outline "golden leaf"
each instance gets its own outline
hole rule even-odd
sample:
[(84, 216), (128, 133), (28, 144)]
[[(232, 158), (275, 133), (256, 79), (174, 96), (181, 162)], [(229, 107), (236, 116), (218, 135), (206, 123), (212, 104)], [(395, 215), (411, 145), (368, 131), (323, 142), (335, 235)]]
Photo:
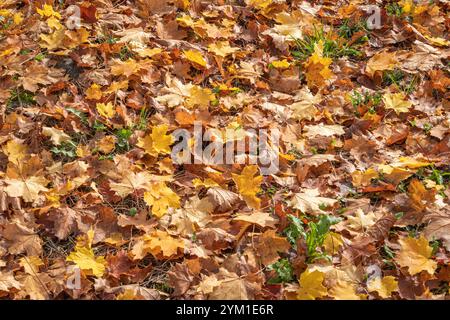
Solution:
[(343, 245), (342, 235), (333, 232), (329, 232), (326, 236), (323, 243), (323, 246), (327, 254), (332, 255), (336, 254)]
[(143, 138), (139, 138), (137, 146), (144, 149), (146, 153), (156, 157), (160, 154), (170, 154), (171, 150), (170, 146), (174, 141), (173, 135), (167, 134), (168, 126), (165, 124), (157, 126), (152, 128), (152, 133), (147, 135)]
[(412, 106), (412, 102), (405, 100), (405, 95), (402, 93), (385, 93), (382, 98), (386, 109), (390, 109), (394, 110), (397, 114), (404, 113), (408, 112), (410, 107)]
[(166, 214), (169, 208), (180, 208), (180, 199), (178, 195), (174, 192), (163, 182), (158, 182), (151, 185), (149, 191), (144, 193), (144, 200), (148, 205), (152, 207), (152, 214), (159, 218)]
[(367, 63), (365, 71), (369, 76), (373, 77), (377, 71), (393, 70), (394, 69), (397, 63), (396, 53), (391, 53), (384, 51), (383, 51), (376, 54), (372, 57), (371, 57)]
[(324, 279), (325, 277), (324, 273), (318, 270), (313, 271), (307, 270), (300, 275), (299, 283), (300, 287), (297, 293), (297, 299), (302, 300), (314, 300), (318, 298), (322, 298), (328, 295), (327, 288), (323, 284)]
[(230, 47), (229, 42), (227, 41), (220, 41), (213, 43), (208, 46), (208, 52), (211, 52), (218, 56), (223, 57), (223, 58), (230, 54), (231, 54), (239, 50), (239, 48), (234, 47)]
[(25, 256), (21, 258), (20, 257), (19, 263), (24, 269), (26, 273), (30, 274), (31, 275), (36, 275), (39, 271), (39, 267), (44, 265), (44, 263), (40, 257), (38, 256)]
[(400, 251), (396, 254), (395, 261), (402, 267), (407, 267), (410, 274), (414, 275), (424, 271), (428, 272), (430, 274), (434, 274), (437, 267), (437, 263), (433, 260), (430, 259), (433, 250), (431, 246), (429, 246), (427, 239), (422, 235), (419, 239), (411, 238), (404, 238), (399, 240), (401, 247)]
[(134, 246), (132, 250), (135, 259), (140, 259), (144, 258), (146, 254), (150, 253), (157, 258), (172, 258), (178, 256), (179, 250), (183, 250), (185, 246), (183, 240), (172, 237), (166, 231), (156, 230), (150, 234), (144, 235)]
[(332, 59), (327, 57), (323, 57), (323, 42), (322, 40), (315, 44), (314, 52), (304, 64), (305, 68), (305, 74), (307, 83), (309, 88), (319, 88), (325, 85), (325, 81), (331, 78), (333, 75), (329, 67), (332, 63)]
[(331, 297), (332, 296), (337, 300), (366, 300), (367, 296), (363, 294), (357, 294), (356, 291), (356, 285), (349, 281), (339, 280), (338, 280), (335, 285), (331, 288), (329, 292)]
[(196, 65), (200, 66), (204, 68), (207, 66), (207, 63), (201, 52), (192, 50), (184, 50), (183, 53), (185, 58)]
[(375, 278), (368, 282), (367, 286), (370, 293), (376, 291), (379, 295), (380, 297), (385, 299), (390, 297), (393, 291), (398, 291), (398, 283), (394, 276), (386, 276), (382, 278), (379, 277)]
[(70, 253), (66, 260), (73, 262), (83, 271), (93, 275), (97, 277), (102, 277), (106, 269), (106, 260), (102, 257), (96, 257), (91, 247), (81, 246), (77, 245), (74, 250)]
[(86, 98), (90, 100), (98, 100), (102, 98), (103, 94), (101, 90), (101, 86), (97, 84), (93, 83), (86, 91)]
[(108, 104), (101, 103), (97, 103), (96, 106), (96, 108), (99, 114), (104, 117), (107, 118), (113, 118), (116, 113), (115, 109), (112, 103), (110, 102), (106, 103)]
[(239, 193), (243, 198), (249, 207), (256, 209), (259, 209), (261, 200), (255, 196), (261, 190), (260, 188), (263, 178), (262, 176), (256, 175), (258, 171), (258, 166), (254, 165), (246, 166), (242, 171), (240, 175), (236, 174), (232, 174), (232, 178), (236, 185)]
[(290, 63), (285, 59), (281, 60), (276, 60), (271, 62), (270, 65), (277, 69), (286, 69), (290, 67)]
[(44, 17), (55, 17), (59, 19), (61, 19), (61, 15), (58, 12), (54, 11), (53, 7), (51, 5), (45, 4), (44, 4), (42, 9), (36, 8), (37, 13), (41, 16)]

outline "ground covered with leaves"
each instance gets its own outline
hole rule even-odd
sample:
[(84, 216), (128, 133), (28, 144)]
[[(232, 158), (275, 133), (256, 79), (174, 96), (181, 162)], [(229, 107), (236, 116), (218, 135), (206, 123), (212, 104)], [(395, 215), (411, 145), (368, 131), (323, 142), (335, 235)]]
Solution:
[[(449, 1), (359, 1), (241, 0), (31, 1), (0, 0), (0, 299), (447, 299), (449, 294), (450, 210), (450, 142)], [(177, 141), (173, 132), (181, 127), (192, 133), (197, 122), (203, 130), (214, 128), (217, 133), (210, 139), (225, 145), (249, 139), (249, 129), (280, 130), (280, 140), (269, 143), (276, 155), (278, 172), (267, 175), (244, 152), (235, 164), (175, 163), (170, 153)], [(237, 134), (232, 138), (224, 134), (228, 129)]]

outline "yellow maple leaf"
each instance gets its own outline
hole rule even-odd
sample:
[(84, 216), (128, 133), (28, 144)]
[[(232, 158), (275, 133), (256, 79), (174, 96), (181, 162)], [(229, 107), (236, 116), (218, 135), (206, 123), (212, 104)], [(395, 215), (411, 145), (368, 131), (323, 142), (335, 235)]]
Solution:
[(378, 177), (379, 173), (375, 170), (372, 168), (370, 168), (365, 171), (361, 171), (357, 170), (355, 171), (351, 174), (352, 178), (352, 182), (354, 186), (358, 187), (363, 186), (368, 186), (371, 182), (371, 180)]
[(433, 44), (439, 46), (448, 46), (450, 45), (450, 41), (447, 40), (443, 38), (439, 37), (432, 37), (425, 35), (425, 38), (431, 42)]
[(6, 144), (2, 146), (2, 150), (7, 156), (9, 161), (13, 163), (18, 164), (22, 159), (26, 157), (26, 155), (28, 148), (26, 144), (24, 144), (21, 140), (15, 139), (11, 139), (13, 140), (9, 140)]
[(397, 114), (408, 112), (410, 107), (412, 106), (412, 102), (404, 99), (406, 98), (404, 94), (400, 92), (401, 93), (385, 93), (382, 98), (383, 101), (386, 109), (390, 109), (394, 110)]
[(61, 19), (61, 17), (60, 13), (56, 12), (51, 5), (45, 4), (44, 5), (42, 9), (36, 8), (37, 13), (41, 16), (44, 17), (55, 17), (59, 19)]
[(318, 88), (322, 87), (325, 83), (325, 81), (331, 78), (333, 74), (329, 68), (332, 62), (332, 58), (324, 57), (323, 54), (323, 42), (322, 40), (315, 44), (314, 53), (310, 56), (304, 64), (305, 68), (305, 75), (307, 83), (309, 88)]
[(382, 278), (380, 276), (369, 281), (367, 285), (369, 292), (377, 292), (381, 298), (385, 298), (383, 299), (389, 298), (394, 291), (398, 291), (398, 283), (394, 276), (386, 276)]
[(14, 14), (13, 19), (14, 24), (18, 25), (19, 24), (24, 20), (23, 16), (24, 15), (20, 12)]
[(326, 236), (324, 240), (323, 245), (324, 248), (326, 253), (332, 255), (336, 254), (343, 245), (342, 235), (333, 232), (329, 232)]
[(49, 27), (58, 30), (60, 30), (64, 28), (62, 24), (59, 21), (59, 19), (53, 16), (49, 18), (48, 18), (46, 22)]
[(145, 235), (133, 246), (132, 253), (135, 259), (140, 259), (145, 258), (146, 254), (150, 253), (157, 258), (172, 258), (178, 256), (179, 250), (184, 250), (185, 244), (183, 240), (173, 237), (165, 231), (156, 230), (150, 234)]
[(159, 218), (160, 218), (166, 214), (169, 208), (180, 208), (180, 199), (178, 195), (163, 182), (158, 182), (151, 185), (149, 191), (144, 193), (144, 200), (148, 205), (152, 207), (152, 214)]
[(433, 250), (431, 246), (429, 246), (428, 240), (422, 235), (419, 239), (411, 238), (404, 238), (399, 240), (401, 248), (397, 255), (396, 254), (395, 261), (402, 267), (407, 267), (410, 274), (414, 275), (424, 271), (428, 272), (430, 274), (434, 274), (437, 267), (436, 261), (430, 259)]
[(74, 262), (82, 271), (93, 275), (97, 277), (102, 277), (106, 269), (106, 260), (102, 257), (96, 257), (94, 253), (92, 248), (90, 248), (83, 246), (76, 246), (74, 251), (71, 252), (67, 258), (66, 261)]
[(192, 180), (192, 182), (195, 188), (206, 187), (204, 188), (219, 187), (221, 186), (213, 180), (209, 178), (206, 178), (203, 182), (201, 179), (197, 178), (196, 178)]
[(86, 91), (86, 98), (90, 100), (98, 100), (102, 98), (103, 94), (101, 90), (101, 86), (95, 83), (93, 83)]
[(349, 281), (341, 280), (337, 280), (335, 285), (330, 289), (329, 294), (331, 296), (337, 300), (364, 300), (368, 297), (365, 295), (356, 293), (356, 285), (353, 283)]
[(248, 206), (255, 209), (259, 209), (261, 200), (255, 196), (261, 190), (260, 188), (263, 178), (263, 177), (257, 174), (258, 170), (258, 166), (254, 165), (246, 166), (242, 171), (240, 175), (236, 174), (232, 174), (232, 179), (236, 184), (238, 191), (242, 196)]
[(122, 75), (126, 75), (124, 76), (129, 77), (134, 74), (138, 72), (143, 67), (135, 60), (130, 58), (126, 61), (116, 60), (114, 65), (111, 66), (111, 72), (112, 74), (117, 76)]
[(152, 128), (152, 133), (147, 135), (143, 138), (139, 138), (137, 146), (144, 149), (146, 153), (156, 157), (160, 154), (170, 154), (171, 150), (170, 146), (174, 141), (173, 135), (167, 134), (168, 126), (165, 124), (157, 126)]
[(94, 230), (91, 228), (87, 233), (82, 235), (77, 238), (77, 242), (73, 251), (69, 255), (66, 259), (66, 261), (74, 262), (82, 271), (89, 275), (93, 275), (97, 277), (101, 277), (104, 273), (106, 269), (107, 262), (103, 256), (97, 257), (95, 255), (92, 248), (92, 244), (94, 237)]
[(100, 115), (106, 118), (113, 118), (116, 113), (115, 109), (112, 103), (110, 102), (106, 103), (108, 104), (101, 103), (97, 103), (96, 106), (96, 108)]
[(300, 287), (297, 292), (297, 299), (302, 300), (314, 300), (318, 298), (322, 298), (326, 296), (328, 292), (327, 293), (327, 288), (323, 284), (323, 282), (325, 277), (324, 273), (318, 270), (312, 271), (307, 270), (301, 274), (299, 281)]
[(270, 65), (274, 67), (274, 68), (281, 69), (286, 69), (290, 67), (290, 63), (285, 59), (281, 60), (276, 60), (271, 62)]
[(40, 46), (49, 50), (52, 51), (59, 48), (63, 47), (63, 43), (65, 36), (65, 34), (64, 29), (58, 29), (53, 32), (53, 33), (48, 35), (42, 34), (41, 33), (40, 37), (42, 41), (40, 44)]
[(115, 136), (109, 135), (104, 137), (103, 138), (96, 142), (96, 146), (102, 153), (107, 154), (112, 152), (115, 148), (115, 146), (117, 139)]
[(39, 271), (39, 267), (44, 265), (44, 263), (40, 257), (38, 256), (25, 256), (21, 258), (20, 257), (19, 263), (24, 269), (26, 273), (33, 275), (36, 275)]
[(207, 66), (207, 63), (201, 52), (194, 50), (184, 50), (183, 53), (185, 58), (196, 65), (200, 66), (204, 68)]
[(194, 108), (192, 107), (197, 106), (203, 107), (205, 108), (209, 106), (210, 102), (214, 101), (215, 100), (215, 96), (210, 89), (206, 88), (203, 88), (199, 86), (193, 86), (190, 90), (190, 95), (186, 100), (186, 106), (190, 108)]
[(379, 71), (392, 70), (394, 69), (397, 63), (397, 58), (395, 53), (391, 53), (384, 51), (383, 51), (376, 54), (372, 57), (369, 60), (366, 65), (366, 69), (365, 70), (368, 75), (372, 77), (376, 74), (375, 73)]
[(125, 81), (121, 81), (117, 82), (115, 81), (111, 83), (111, 84), (105, 92), (107, 94), (116, 93), (120, 90), (124, 89), (125, 91), (128, 87), (128, 80), (123, 80)]
[(208, 46), (208, 52), (211, 52), (218, 56), (223, 57), (223, 58), (230, 54), (231, 54), (239, 50), (239, 48), (233, 47), (230, 46), (228, 41), (219, 41), (214, 43), (213, 43)]

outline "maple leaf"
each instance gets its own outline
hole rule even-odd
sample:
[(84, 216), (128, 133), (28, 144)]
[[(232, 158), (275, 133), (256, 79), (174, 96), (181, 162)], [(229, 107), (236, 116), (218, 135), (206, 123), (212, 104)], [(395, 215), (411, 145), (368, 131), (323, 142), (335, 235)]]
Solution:
[(7, 156), (9, 161), (16, 164), (19, 164), (21, 160), (25, 158), (28, 149), (27, 145), (23, 143), (24, 142), (18, 139), (10, 139), (6, 144), (2, 146), (2, 150)]
[(343, 246), (343, 242), (342, 237), (341, 235), (334, 232), (328, 232), (326, 236), (323, 243), (323, 246), (327, 254), (334, 255), (339, 252), (339, 249)]
[(278, 221), (272, 217), (271, 217), (270, 213), (266, 212), (262, 212), (258, 211), (253, 213), (249, 215), (245, 214), (240, 214), (236, 215), (233, 220), (238, 221), (242, 221), (258, 225), (261, 227), (275, 227), (275, 223)]
[(425, 210), (426, 206), (434, 202), (435, 198), (435, 190), (431, 189), (432, 190), (427, 190), (421, 181), (417, 179), (413, 179), (408, 187), (408, 194), (411, 200), (411, 207), (415, 210), (419, 212)]
[(75, 250), (70, 253), (66, 260), (75, 263), (82, 271), (90, 273), (97, 277), (102, 277), (106, 269), (106, 260), (102, 257), (96, 257), (94, 253), (92, 248), (90, 248), (83, 246), (76, 246)]
[(205, 108), (209, 106), (211, 102), (215, 100), (215, 96), (210, 89), (206, 88), (202, 88), (198, 86), (193, 86), (190, 90), (190, 94), (188, 98), (186, 100), (186, 105), (187, 107), (192, 108), (196, 106), (199, 106)]
[(318, 111), (318, 109), (314, 106), (319, 103), (322, 99), (320, 95), (314, 95), (310, 92), (308, 88), (304, 87), (306, 88), (297, 93), (296, 97), (299, 101), (292, 104), (288, 106), (292, 111), (292, 118), (299, 120), (304, 120), (302, 119), (311, 120), (315, 116)]
[(116, 60), (114, 61), (114, 65), (111, 66), (111, 73), (116, 76), (121, 75), (128, 77), (140, 71), (143, 67), (142, 65), (135, 60), (130, 58), (126, 61)]
[(70, 139), (72, 138), (61, 130), (51, 127), (43, 127), (42, 130), (42, 134), (45, 136), (50, 137), (54, 145), (59, 145), (64, 142), (72, 140)]
[(173, 135), (167, 134), (168, 126), (164, 124), (162, 125), (156, 126), (152, 128), (152, 133), (147, 135), (143, 138), (140, 138), (137, 144), (137, 146), (144, 149), (146, 153), (156, 157), (160, 154), (169, 154), (171, 151), (170, 147), (174, 140)]
[(60, 19), (61, 19), (61, 15), (58, 12), (54, 11), (53, 7), (51, 5), (45, 4), (44, 4), (42, 8), (43, 9), (36, 8), (37, 13), (42, 16), (45, 17), (54, 17)]
[(281, 60), (276, 60), (271, 62), (270, 65), (274, 67), (274, 68), (281, 69), (286, 69), (290, 67), (290, 63), (285, 59)]
[(331, 58), (325, 57), (323, 55), (323, 42), (322, 40), (315, 44), (313, 53), (307, 60), (304, 64), (306, 72), (305, 74), (308, 87), (313, 88), (319, 88), (325, 85), (325, 81), (331, 78), (333, 75), (329, 67), (333, 61)]
[(341, 135), (345, 134), (345, 130), (344, 132), (342, 125), (325, 125), (321, 123), (322, 124), (314, 125), (309, 125), (305, 126), (306, 134), (306, 136), (311, 137), (311, 138), (320, 135), (318, 136), (323, 136), (327, 137), (337, 135)]
[(239, 48), (233, 47), (230, 46), (228, 41), (219, 41), (208, 45), (208, 52), (211, 52), (218, 56), (225, 58), (227, 56), (239, 50)]
[(450, 251), (450, 215), (448, 210), (444, 210), (446, 211), (433, 213), (426, 216), (424, 220), (429, 223), (424, 230), (424, 234), (430, 241), (436, 239), (442, 239), (445, 247)]
[(44, 263), (40, 257), (36, 256), (25, 256), (20, 259), (20, 265), (24, 268), (25, 272), (31, 275), (35, 275), (35, 274), (39, 273), (39, 267), (44, 265)]
[(319, 196), (320, 192), (316, 189), (307, 189), (303, 192), (294, 194), (292, 198), (288, 203), (292, 207), (306, 213), (316, 214), (327, 213), (321, 209), (321, 206), (332, 206), (337, 203), (337, 200), (329, 198), (321, 197)]
[(40, 46), (47, 49), (51, 51), (62, 47), (65, 36), (65, 34), (64, 29), (58, 29), (53, 32), (53, 33), (48, 35), (42, 34), (41, 33), (40, 38), (43, 42), (40, 43)]
[(21, 290), (22, 286), (14, 277), (13, 272), (6, 272), (0, 271), (0, 291), (9, 292), (9, 290), (13, 288)]
[(132, 250), (135, 259), (140, 259), (144, 258), (147, 253), (150, 253), (157, 258), (162, 258), (166, 259), (171, 258), (178, 256), (179, 250), (183, 250), (185, 248), (185, 244), (183, 240), (172, 237), (166, 231), (156, 230), (150, 234), (144, 235), (134, 246)]
[(364, 300), (368, 297), (367, 296), (363, 294), (358, 294), (356, 291), (356, 285), (350, 281), (338, 280), (334, 286), (329, 290), (329, 295), (337, 300)]
[(143, 171), (136, 173), (129, 171), (123, 177), (121, 181), (117, 183), (115, 182), (111, 182), (110, 185), (111, 190), (115, 191), (120, 197), (125, 197), (139, 190), (146, 190), (149, 188), (149, 184), (153, 179), (152, 175), (145, 171)]
[(398, 283), (394, 276), (386, 276), (382, 278), (381, 277), (377, 277), (368, 282), (367, 286), (369, 291), (372, 292), (376, 292), (378, 293), (380, 297), (385, 299), (390, 297), (392, 293), (393, 292), (398, 291)]
[(86, 98), (90, 100), (99, 100), (102, 98), (103, 94), (101, 90), (101, 86), (95, 83), (93, 83), (86, 91)]
[(174, 192), (163, 182), (159, 182), (151, 185), (148, 191), (144, 193), (144, 199), (147, 204), (152, 207), (152, 214), (159, 218), (160, 218), (167, 213), (169, 208), (180, 208), (180, 199), (178, 195)]
[(4, 226), (2, 233), (3, 238), (7, 240), (8, 246), (8, 251), (12, 254), (20, 254), (26, 252), (30, 256), (39, 256), (42, 252), (42, 241), (38, 234), (34, 230), (29, 227), (18, 221), (13, 223), (9, 223)]
[(4, 181), (8, 186), (3, 190), (11, 197), (22, 197), (24, 201), (29, 202), (34, 202), (39, 199), (39, 192), (45, 192), (49, 190), (45, 186), (50, 182), (45, 177), (39, 176), (32, 176), (27, 178), (19, 179), (15, 179), (5, 178)]
[(260, 188), (263, 178), (264, 177), (256, 175), (258, 171), (258, 166), (253, 165), (244, 167), (240, 175), (236, 174), (232, 174), (232, 178), (236, 185), (239, 193), (244, 199), (248, 206), (255, 209), (259, 209), (260, 205), (260, 199), (255, 196), (261, 190)]
[(97, 103), (96, 106), (96, 108), (99, 114), (104, 117), (107, 118), (113, 118), (116, 113), (114, 106), (111, 102), (106, 103), (108, 104), (101, 103)]
[(427, 240), (422, 234), (419, 239), (411, 238), (403, 238), (399, 240), (400, 245), (401, 247), (394, 260), (402, 267), (407, 267), (410, 274), (415, 275), (423, 271), (425, 271), (433, 275), (437, 267), (437, 263), (430, 259), (433, 250), (431, 246), (430, 247)]
[(347, 227), (353, 231), (358, 232), (365, 231), (370, 227), (376, 223), (377, 219), (377, 218), (374, 212), (370, 212), (366, 214), (364, 213), (362, 209), (357, 209), (354, 216), (347, 216), (347, 221), (346, 223)]
[(227, 211), (231, 209), (239, 200), (239, 195), (231, 191), (218, 187), (211, 187), (207, 192), (208, 197), (211, 203), (215, 205), (216, 208), (220, 208), (222, 212), (223, 211)]
[(394, 69), (397, 63), (396, 53), (391, 53), (384, 51), (383, 51), (376, 54), (372, 57), (369, 60), (366, 65), (366, 69), (365, 70), (368, 75), (372, 77), (376, 74), (375, 73), (379, 71), (392, 70)]
[(412, 106), (412, 102), (405, 100), (405, 95), (402, 93), (385, 93), (382, 98), (386, 109), (390, 109), (394, 110), (397, 114), (408, 112), (410, 107)]
[(289, 243), (286, 238), (277, 236), (274, 230), (268, 230), (262, 234), (258, 240), (258, 243), (256, 247), (262, 263), (267, 266), (276, 262), (279, 258), (278, 252), (284, 253), (288, 251), (291, 247)]
[(312, 270), (305, 270), (300, 276), (299, 282), (300, 286), (297, 292), (297, 299), (302, 300), (314, 300), (318, 298), (322, 298), (328, 295), (327, 288), (323, 284), (325, 277), (324, 273), (318, 270), (310, 271)]
[(184, 56), (186, 59), (194, 64), (194, 66), (199, 66), (203, 68), (205, 68), (207, 67), (207, 63), (201, 52), (192, 50), (184, 50), (183, 52)]

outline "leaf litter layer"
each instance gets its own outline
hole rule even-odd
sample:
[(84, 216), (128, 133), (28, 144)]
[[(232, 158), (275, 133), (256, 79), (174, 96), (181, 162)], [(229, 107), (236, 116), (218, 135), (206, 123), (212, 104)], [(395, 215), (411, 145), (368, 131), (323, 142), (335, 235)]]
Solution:
[[(11, 299), (448, 299), (450, 235), (449, 184), (450, 177), (449, 30), (447, 1), (381, 1), (376, 4), (366, 1), (233, 0), (39, 1), (0, 0), (0, 298)], [(215, 132), (202, 146), (206, 150), (212, 141), (221, 147), (252, 139), (252, 130), (280, 131), (279, 139), (268, 144), (276, 171), (266, 175), (247, 148), (230, 163), (181, 163), (174, 161), (172, 150), (179, 141), (175, 133), (182, 128), (194, 136), (197, 127)]]

